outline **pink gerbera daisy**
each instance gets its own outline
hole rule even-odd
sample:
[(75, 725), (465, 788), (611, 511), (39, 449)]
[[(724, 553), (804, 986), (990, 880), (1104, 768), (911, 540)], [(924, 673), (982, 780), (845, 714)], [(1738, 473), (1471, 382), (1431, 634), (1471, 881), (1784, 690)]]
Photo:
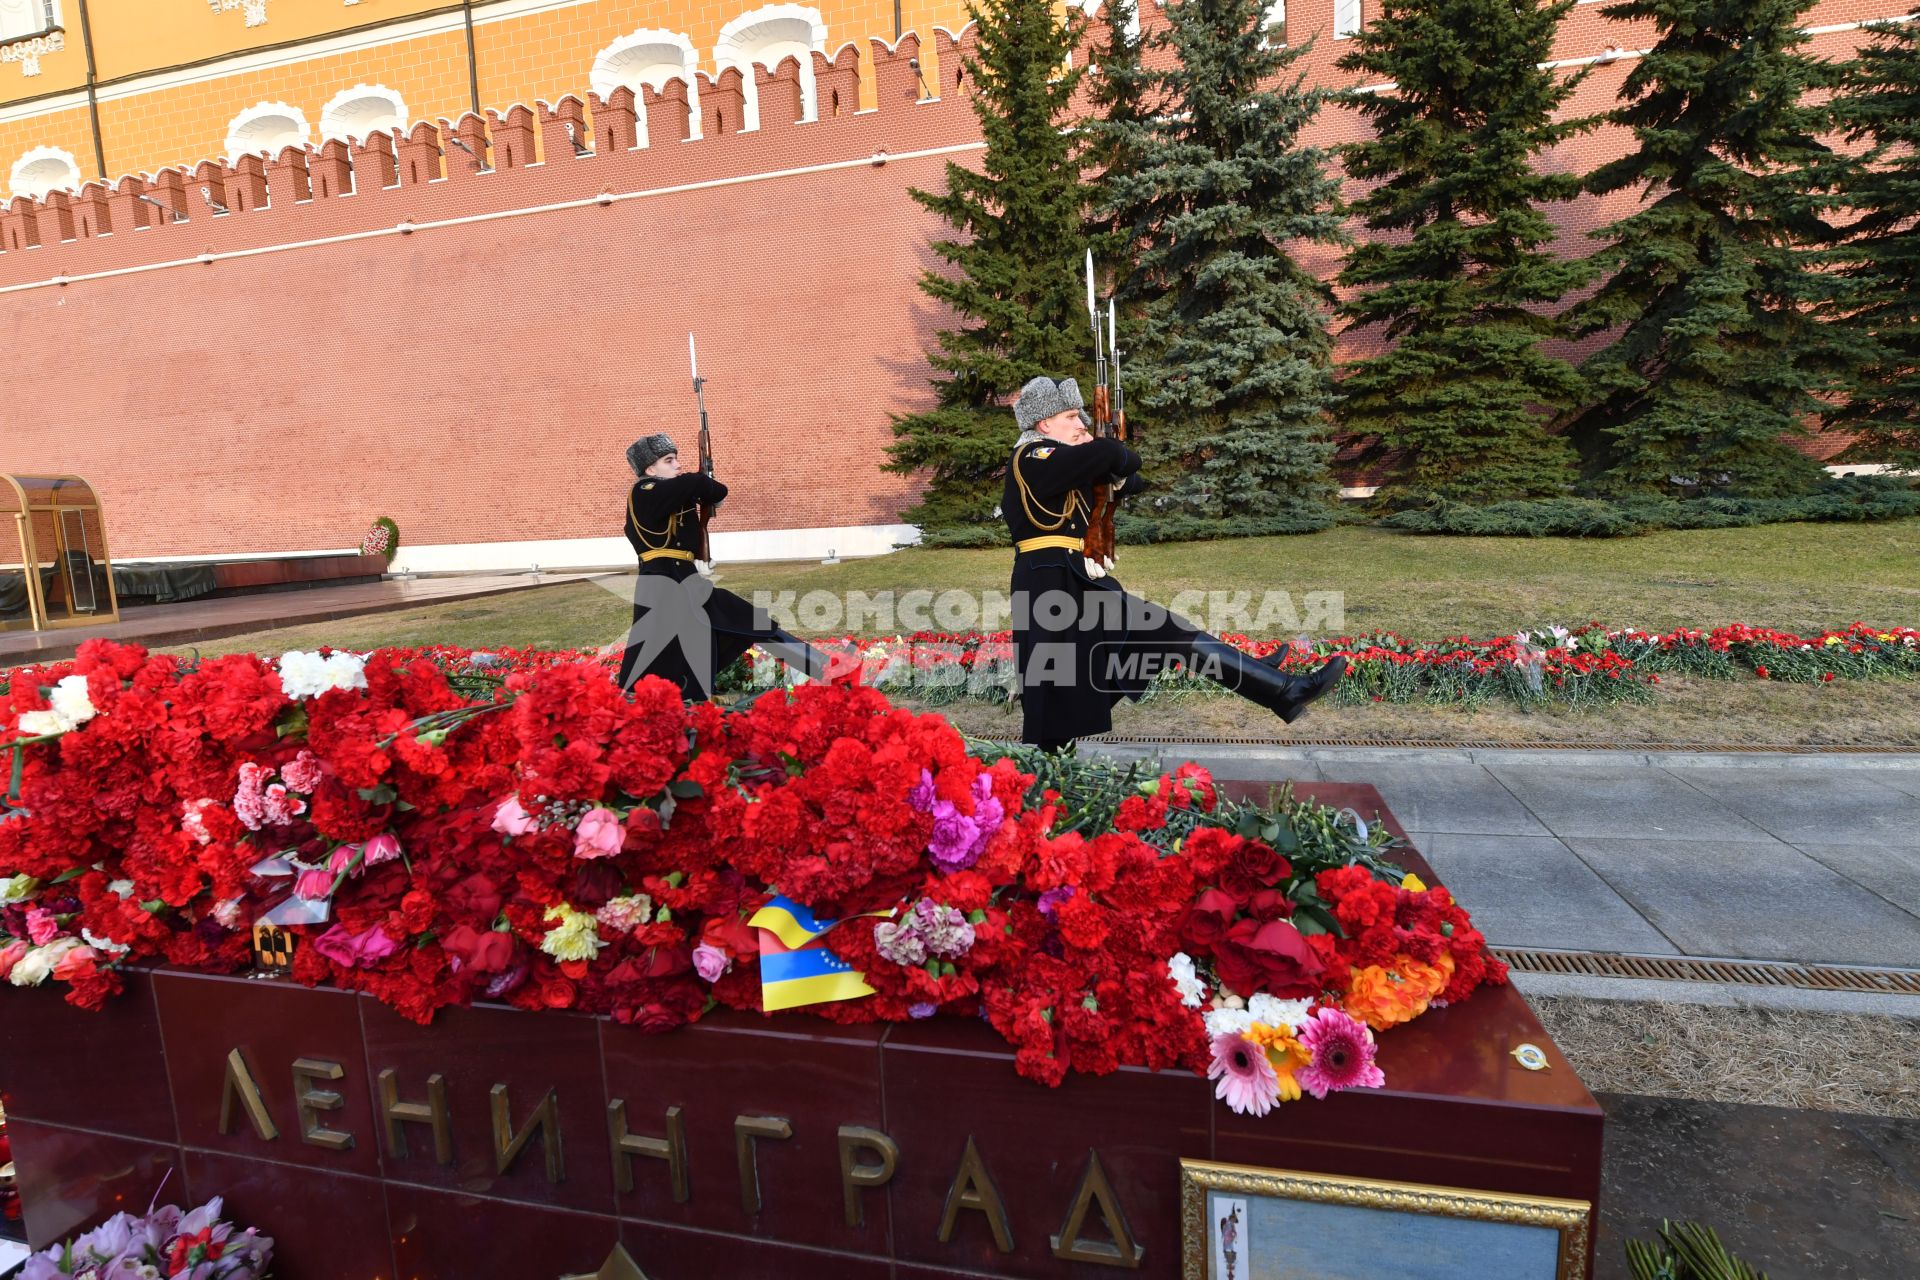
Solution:
[(1208, 1071), (1208, 1078), (1217, 1080), (1216, 1097), (1225, 1100), (1235, 1113), (1265, 1116), (1277, 1102), (1280, 1090), (1277, 1074), (1268, 1059), (1266, 1050), (1240, 1033), (1224, 1032), (1211, 1040), (1212, 1059)]
[(1372, 1033), (1365, 1024), (1339, 1009), (1322, 1007), (1309, 1017), (1298, 1036), (1299, 1042), (1311, 1055), (1311, 1063), (1296, 1074), (1299, 1084), (1317, 1099), (1324, 1099), (1328, 1093), (1356, 1087), (1377, 1088), (1384, 1085), (1384, 1074), (1375, 1063), (1376, 1044)]

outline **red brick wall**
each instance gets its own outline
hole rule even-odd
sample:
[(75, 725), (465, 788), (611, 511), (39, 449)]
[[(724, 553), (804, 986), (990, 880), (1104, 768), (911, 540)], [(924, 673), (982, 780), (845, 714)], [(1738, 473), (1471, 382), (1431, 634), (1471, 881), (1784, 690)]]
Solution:
[[(944, 319), (914, 286), (940, 229), (905, 192), (941, 186), (944, 154), (872, 164), (871, 157), (947, 148), (971, 164), (979, 134), (963, 96), (917, 104), (911, 35), (894, 51), (872, 46), (880, 108), (799, 125), (777, 120), (772, 103), (798, 101), (792, 83), (761, 83), (762, 130), (714, 136), (714, 111), (740, 93), (733, 73), (700, 89), (709, 136), (687, 143), (676, 98), (517, 108), (492, 121), (494, 173), (482, 174), (430, 124), (366, 148), (283, 153), (276, 163), (163, 174), (0, 210), (0, 339), (11, 359), (0, 470), (80, 472), (101, 490), (119, 556), (194, 555), (329, 548), (355, 543), (373, 515), (392, 515), (410, 545), (606, 536), (616, 532), (627, 442), (664, 428), (692, 447), (694, 418), (685, 362), (685, 331), (698, 329), (719, 462), (735, 493), (726, 525), (733, 530), (889, 523), (912, 496), (912, 482), (880, 472), (891, 414), (924, 406), (929, 397), (924, 353)], [(1644, 46), (1646, 33), (1608, 24), (1586, 4), (1568, 21), (1561, 57)], [(1567, 144), (1550, 163), (1581, 171), (1620, 150), (1624, 137), (1602, 133)], [(1593, 74), (1572, 109), (1603, 109), (1632, 64), (1623, 60)], [(852, 53), (815, 63), (824, 118), (834, 83), (854, 103)], [(1288, 33), (1295, 42), (1330, 24), (1332, 0), (1295, 0)], [(1845, 22), (1900, 9), (1853, 0), (1821, 4), (1810, 23)], [(1330, 65), (1347, 46), (1323, 32), (1306, 64), (1317, 80), (1352, 83)], [(1625, 201), (1580, 203), (1566, 218), (1573, 234), (1617, 216)], [(595, 156), (575, 159), (561, 129), (566, 118), (592, 123)], [(1330, 113), (1311, 140), (1330, 144), (1354, 134), (1356, 117)], [(1853, 31), (1818, 38), (1817, 51), (1838, 57), (1859, 38)], [(649, 113), (651, 146), (633, 149), (633, 109)], [(187, 211), (187, 222), (169, 223), (137, 193)], [(485, 130), (472, 117), (453, 127), (479, 149)], [(198, 192), (202, 186), (234, 212), (215, 217)], [(655, 193), (598, 205), (599, 193)]]

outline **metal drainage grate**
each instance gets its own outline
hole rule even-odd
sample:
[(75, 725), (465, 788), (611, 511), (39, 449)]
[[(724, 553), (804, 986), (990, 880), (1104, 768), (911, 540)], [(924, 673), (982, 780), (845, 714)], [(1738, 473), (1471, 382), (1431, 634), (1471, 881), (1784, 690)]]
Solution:
[(1771, 961), (1714, 960), (1679, 957), (1494, 948), (1496, 954), (1518, 972), (1693, 982), (1713, 982), (1827, 991), (1920, 996), (1920, 970), (1804, 965)]
[(1444, 749), (1464, 750), (1511, 749), (1577, 751), (1619, 751), (1679, 753), (1827, 755), (1840, 754), (1898, 754), (1914, 752), (1913, 745), (1844, 745), (1623, 742), (1570, 742), (1439, 739), (1319, 738), (1288, 738), (1241, 736), (1161, 735), (1104, 735), (1087, 739), (1100, 744), (1131, 746), (1249, 746), (1297, 748), (1340, 747)]

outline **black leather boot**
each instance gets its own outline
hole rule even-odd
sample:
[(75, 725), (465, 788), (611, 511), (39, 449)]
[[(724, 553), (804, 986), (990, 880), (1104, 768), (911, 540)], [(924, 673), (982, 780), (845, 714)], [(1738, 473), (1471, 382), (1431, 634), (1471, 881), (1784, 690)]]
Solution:
[(762, 646), (775, 656), (811, 679), (825, 681), (830, 673), (832, 660), (826, 653), (784, 630), (775, 628), (770, 641)]
[(1296, 675), (1279, 671), (1274, 661), (1257, 659), (1234, 646), (1205, 635), (1192, 644), (1196, 672), (1274, 712), (1289, 724), (1296, 720), (1311, 703), (1331, 691), (1347, 667), (1345, 656), (1336, 656), (1308, 675)]

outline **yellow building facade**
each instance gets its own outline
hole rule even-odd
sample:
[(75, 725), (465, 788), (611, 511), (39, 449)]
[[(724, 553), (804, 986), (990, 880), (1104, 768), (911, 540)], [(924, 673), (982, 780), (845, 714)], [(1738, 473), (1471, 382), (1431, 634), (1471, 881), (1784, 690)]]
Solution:
[[(817, 0), (812, 4), (757, 4), (755, 0), (201, 0), (0, 0), (0, 172), (11, 196), (35, 196), (93, 181), (337, 137), (505, 106), (681, 79), (800, 56), (804, 85), (812, 79), (810, 50), (828, 55), (853, 42), (865, 65), (869, 39), (892, 41), (903, 31), (958, 30), (965, 21), (965, 0)], [(933, 76), (931, 39), (923, 47)]]

